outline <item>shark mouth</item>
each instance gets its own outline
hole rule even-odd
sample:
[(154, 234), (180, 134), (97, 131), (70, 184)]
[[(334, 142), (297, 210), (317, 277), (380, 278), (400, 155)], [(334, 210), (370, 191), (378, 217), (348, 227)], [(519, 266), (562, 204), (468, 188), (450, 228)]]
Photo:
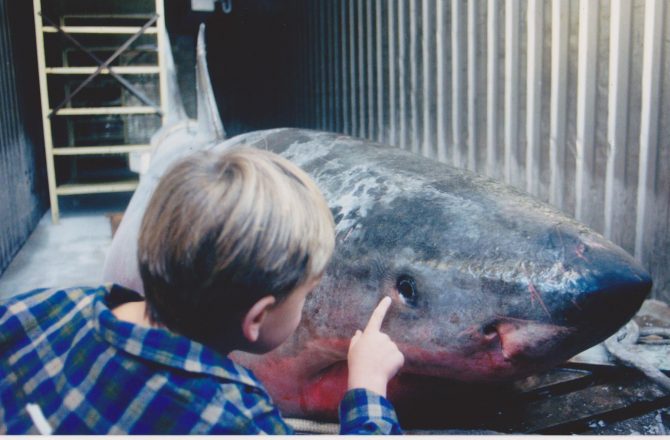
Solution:
[(528, 320), (506, 317), (501, 317), (491, 321), (483, 326), (473, 326), (456, 337), (459, 343), (449, 348), (439, 348), (431, 349), (408, 344), (398, 344), (405, 357), (405, 365), (402, 371), (407, 374), (472, 382), (496, 382), (517, 379), (533, 371), (548, 369), (568, 359), (581, 349), (581, 345), (575, 343), (575, 337), (578, 332), (576, 328)]
[(500, 352), (504, 360), (513, 363), (535, 362), (540, 360), (544, 363), (548, 360), (565, 357), (566, 359), (572, 355), (571, 351), (565, 346), (570, 337), (576, 333), (575, 328), (527, 320), (510, 318), (502, 318), (486, 325), (483, 329), (483, 334), (485, 339), (492, 342), (497, 341), (500, 348)]

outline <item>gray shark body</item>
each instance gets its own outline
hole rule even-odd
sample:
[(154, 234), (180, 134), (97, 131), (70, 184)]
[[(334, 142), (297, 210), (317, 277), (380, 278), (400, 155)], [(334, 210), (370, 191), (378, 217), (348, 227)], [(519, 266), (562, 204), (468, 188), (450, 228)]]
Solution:
[[(155, 135), (151, 163), (129, 205), (112, 244), (105, 267), (105, 279), (142, 291), (136, 257), (136, 244), (141, 217), (158, 180), (172, 162), (195, 150), (223, 151), (243, 144), (271, 150), (293, 161), (311, 175), (327, 198), (336, 223), (336, 250), (320, 285), (307, 299), (301, 324), (293, 337), (278, 349), (262, 356), (234, 352), (232, 357), (257, 373), (285, 415), (335, 417), (337, 405), (346, 388), (346, 355), (349, 339), (366, 321), (380, 298), (388, 294), (394, 301), (383, 327), (404, 353), (407, 361), (398, 377), (389, 385), (389, 397), (395, 404), (410, 406), (432, 389), (414, 387), (412, 378), (436, 378), (478, 383), (507, 381), (548, 369), (608, 337), (633, 316), (652, 287), (650, 276), (624, 250), (546, 204), (498, 182), (396, 148), (339, 134), (291, 128), (258, 131), (223, 140), (223, 126), (211, 121), (215, 110), (212, 99), (199, 106), (199, 116), (205, 113), (205, 122), (178, 118)], [(202, 48), (199, 52), (199, 103), (212, 96)]]

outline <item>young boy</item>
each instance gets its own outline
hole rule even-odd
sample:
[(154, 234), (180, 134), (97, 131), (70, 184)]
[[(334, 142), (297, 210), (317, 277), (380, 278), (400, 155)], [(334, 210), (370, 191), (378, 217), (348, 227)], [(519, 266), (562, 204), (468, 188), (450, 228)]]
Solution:
[[(310, 178), (294, 164), (270, 152), (245, 148), (219, 154), (199, 153), (178, 162), (161, 179), (145, 213), (139, 238), (138, 257), (146, 298), (117, 285), (59, 290), (38, 290), (19, 296), (0, 307), (0, 433), (112, 434), (133, 433), (207, 433), (292, 433), (252, 372), (226, 357), (233, 349), (265, 354), (285, 341), (298, 326), (305, 298), (317, 285), (334, 248), (333, 220), (324, 198)], [(403, 357), (389, 337), (378, 331), (391, 300), (385, 298), (374, 312), (367, 327), (352, 338), (349, 353), (349, 389), (340, 406), (342, 433), (401, 433), (394, 411), (385, 396), (387, 382), (403, 365)]]

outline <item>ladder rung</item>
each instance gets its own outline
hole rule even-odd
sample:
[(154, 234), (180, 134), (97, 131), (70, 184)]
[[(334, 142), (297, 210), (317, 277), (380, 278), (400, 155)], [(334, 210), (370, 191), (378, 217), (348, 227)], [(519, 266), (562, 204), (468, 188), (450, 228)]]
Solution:
[(122, 14), (115, 14), (63, 14), (62, 19), (66, 20), (69, 18), (103, 18), (139, 19), (149, 19), (154, 16), (151, 14), (134, 13)]
[[(97, 107), (67, 108), (61, 108), (55, 115), (62, 116), (96, 115), (131, 114), (154, 114), (158, 111), (152, 107), (146, 106), (140, 106), (132, 107)], [(50, 114), (52, 111), (50, 108)]]
[(95, 193), (129, 192), (134, 191), (138, 185), (138, 180), (134, 179), (135, 180), (129, 180), (116, 182), (98, 183), (76, 183), (64, 184), (56, 187), (56, 191), (57, 195), (71, 195)]
[[(112, 70), (118, 74), (157, 74), (161, 72), (158, 66), (120, 66), (114, 67), (113, 65)], [(50, 67), (45, 69), (47, 74), (69, 75), (84, 74), (92, 74), (98, 69), (95, 67)], [(111, 72), (107, 67), (101, 70), (100, 74), (108, 74)]]
[(84, 155), (107, 154), (122, 154), (126, 153), (147, 151), (151, 149), (151, 146), (147, 144), (137, 144), (135, 145), (124, 145), (102, 146), (63, 147), (57, 147), (52, 150), (54, 155)]
[[(74, 34), (135, 34), (141, 30), (141, 26), (62, 26), (61, 28), (65, 33)], [(58, 29), (53, 26), (43, 26), (42, 29), (44, 33), (57, 33)], [(157, 27), (149, 27), (144, 32), (144, 34), (157, 34)]]

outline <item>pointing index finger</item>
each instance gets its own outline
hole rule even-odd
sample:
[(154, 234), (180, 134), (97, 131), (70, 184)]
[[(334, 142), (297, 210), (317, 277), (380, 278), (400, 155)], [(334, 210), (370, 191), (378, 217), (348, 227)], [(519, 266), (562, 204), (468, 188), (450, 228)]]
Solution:
[(386, 296), (380, 302), (373, 312), (365, 329), (365, 332), (372, 331), (379, 331), (381, 327), (386, 314), (391, 305), (392, 301), (390, 297)]

